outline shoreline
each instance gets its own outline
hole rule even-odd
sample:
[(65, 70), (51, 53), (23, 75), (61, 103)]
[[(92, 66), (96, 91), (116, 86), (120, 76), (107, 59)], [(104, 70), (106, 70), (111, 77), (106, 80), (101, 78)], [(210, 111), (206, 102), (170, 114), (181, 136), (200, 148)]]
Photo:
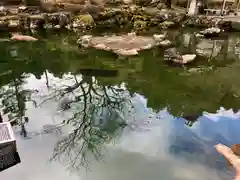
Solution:
[(80, 13), (75, 13), (66, 9), (63, 9), (58, 12), (42, 12), (38, 9), (29, 7), (25, 7), (26, 9), (22, 10), (16, 6), (6, 14), (0, 13), (0, 31), (19, 31), (26, 30), (49, 29), (65, 29), (72, 30), (76, 32), (91, 31), (92, 29), (107, 28), (129, 29), (135, 32), (142, 32), (147, 31), (152, 28), (155, 28), (160, 30), (171, 28), (175, 29), (179, 28), (190, 27), (202, 28), (217, 27), (225, 31), (236, 31), (240, 30), (240, 17), (236, 17), (228, 16), (224, 17), (220, 16), (207, 16), (203, 15), (189, 16), (183, 11), (178, 11), (177, 9), (169, 10), (164, 9), (160, 10), (156, 8), (151, 7), (129, 6), (117, 6), (114, 8), (107, 7), (99, 9), (95, 5), (86, 6), (82, 5), (85, 7), (85, 11), (80, 11)]

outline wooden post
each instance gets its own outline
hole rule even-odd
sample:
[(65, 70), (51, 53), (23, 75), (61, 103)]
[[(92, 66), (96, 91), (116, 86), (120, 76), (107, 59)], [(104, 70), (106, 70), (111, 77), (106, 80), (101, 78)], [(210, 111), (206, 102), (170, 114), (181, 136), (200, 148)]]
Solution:
[(226, 0), (223, 0), (222, 8), (221, 11), (221, 15), (225, 14), (224, 13), (225, 6), (226, 2)]

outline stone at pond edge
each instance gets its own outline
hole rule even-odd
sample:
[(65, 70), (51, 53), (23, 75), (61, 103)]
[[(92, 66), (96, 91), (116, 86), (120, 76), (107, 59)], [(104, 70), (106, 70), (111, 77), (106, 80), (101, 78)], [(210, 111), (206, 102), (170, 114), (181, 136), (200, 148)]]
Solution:
[(186, 55), (182, 55), (182, 60), (181, 64), (186, 64), (191, 62), (195, 60), (196, 56), (196, 54), (184, 54)]
[(206, 37), (210, 37), (219, 36), (221, 32), (221, 29), (213, 27), (209, 28), (208, 28), (202, 31), (200, 31), (200, 34), (204, 35)]
[(159, 42), (158, 41), (157, 45), (162, 47), (166, 47), (171, 45), (172, 44), (171, 41), (167, 40), (164, 40)]
[(153, 37), (155, 41), (159, 42), (163, 40), (166, 36), (166, 34), (154, 34)]
[(176, 48), (170, 48), (164, 51), (164, 60), (171, 61), (177, 64), (181, 64), (181, 65), (189, 63), (193, 61), (194, 59), (195, 61), (196, 55), (197, 54), (188, 54), (182, 55), (178, 52)]
[(22, 35), (13, 33), (11, 38), (12, 40), (23, 41), (37, 41), (38, 39), (31, 36), (26, 35)]

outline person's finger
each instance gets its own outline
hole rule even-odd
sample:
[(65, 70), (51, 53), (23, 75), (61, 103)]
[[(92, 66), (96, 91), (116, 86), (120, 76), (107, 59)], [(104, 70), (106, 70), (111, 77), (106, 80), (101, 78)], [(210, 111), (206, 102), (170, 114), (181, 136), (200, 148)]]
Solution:
[(229, 160), (229, 161), (233, 166), (233, 167), (237, 168), (237, 165), (239, 168), (239, 161), (240, 163), (239, 159), (233, 152), (230, 148), (222, 144), (218, 144), (215, 146), (217, 151), (218, 152), (222, 155), (227, 159)]

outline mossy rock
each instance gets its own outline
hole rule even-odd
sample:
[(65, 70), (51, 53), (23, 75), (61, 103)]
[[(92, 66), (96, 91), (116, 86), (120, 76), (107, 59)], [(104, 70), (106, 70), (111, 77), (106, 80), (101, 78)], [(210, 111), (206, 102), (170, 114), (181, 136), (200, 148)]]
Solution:
[(133, 21), (146, 21), (148, 18), (142, 15), (133, 15), (132, 20)]
[(146, 21), (136, 20), (138, 21), (134, 21), (133, 25), (133, 29), (137, 31), (141, 31), (147, 29), (147, 22)]
[(102, 13), (101, 14), (98, 18), (95, 19), (96, 21), (97, 26), (106, 27), (116, 27), (114, 26), (122, 27), (128, 24), (129, 24), (130, 20), (129, 21), (128, 13), (123, 9), (108, 9)]
[(95, 22), (93, 18), (90, 14), (83, 14), (85, 15), (81, 15), (75, 16), (72, 22), (72, 24), (74, 28), (83, 27), (93, 27), (95, 26)]

